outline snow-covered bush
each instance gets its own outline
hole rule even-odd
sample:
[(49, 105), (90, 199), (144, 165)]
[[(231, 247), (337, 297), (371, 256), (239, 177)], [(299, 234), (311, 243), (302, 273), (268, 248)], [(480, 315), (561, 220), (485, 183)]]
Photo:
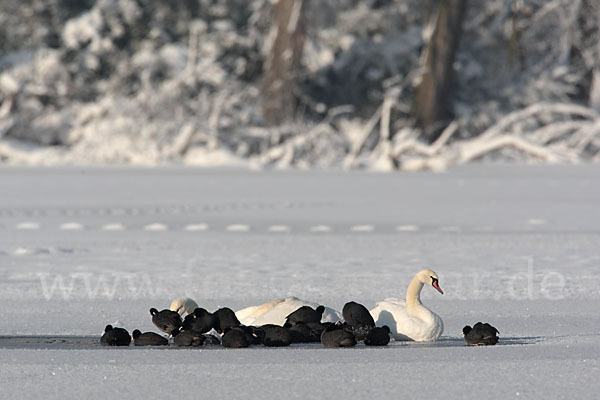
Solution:
[(415, 84), (419, 77), (426, 10), (422, 0), (310, 1), (307, 13), (307, 37), (298, 89), (301, 113), (296, 123), (271, 129), (263, 126), (260, 105), (260, 86), (271, 15), (270, 0), (191, 0), (171, 2), (156, 0), (4, 0), (0, 18), (0, 161), (25, 164), (84, 163), (164, 164), (177, 163), (205, 165), (222, 164), (303, 168), (341, 166), (350, 168), (401, 169), (444, 168), (483, 157), (508, 159), (576, 162), (600, 157), (599, 43), (600, 4), (592, 0), (496, 0), (469, 3), (456, 63), (455, 120), (434, 144), (424, 145), (414, 124), (412, 106)]

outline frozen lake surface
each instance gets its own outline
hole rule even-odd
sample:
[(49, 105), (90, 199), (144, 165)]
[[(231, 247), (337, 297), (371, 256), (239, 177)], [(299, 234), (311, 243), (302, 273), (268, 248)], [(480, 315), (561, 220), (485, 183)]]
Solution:
[[(392, 398), (596, 398), (600, 388), (600, 170), (594, 165), (549, 167), (472, 165), (443, 173), (387, 174), (328, 172), (257, 172), (228, 170), (160, 169), (0, 168), (0, 384), (3, 398), (77, 399), (116, 396), (129, 399), (166, 397), (235, 398)], [(370, 307), (386, 297), (403, 297), (412, 275), (425, 266), (438, 272), (444, 295), (424, 287), (422, 301), (442, 317), (446, 328), (441, 341), (431, 344), (395, 342), (386, 348), (323, 349), (320, 345), (297, 345), (282, 349), (180, 349), (100, 348), (96, 340), (107, 323), (115, 323), (128, 329), (153, 330), (148, 308), (167, 308), (174, 298), (188, 296), (210, 311), (222, 306), (238, 309), (280, 297), (296, 296), (340, 310), (351, 299)], [(501, 342), (496, 347), (465, 347), (460, 330), (481, 320), (492, 324), (500, 330)]]

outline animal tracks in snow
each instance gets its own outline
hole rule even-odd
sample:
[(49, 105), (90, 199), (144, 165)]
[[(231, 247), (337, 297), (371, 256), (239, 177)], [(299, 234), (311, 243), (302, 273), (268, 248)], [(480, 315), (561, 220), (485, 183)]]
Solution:
[(36, 222), (32, 222), (26, 221), (28, 222), (22, 222), (16, 225), (16, 229), (21, 230), (35, 230), (40, 229), (40, 224)]
[[(77, 249), (65, 247), (53, 247), (36, 247), (32, 248), (24, 247), (17, 247), (12, 253), (12, 254), (16, 256), (37, 255), (48, 255), (63, 254), (86, 253), (90, 251), (86, 249)], [(0, 256), (4, 252), (0, 251)], [(5, 253), (7, 255), (11, 253)]]
[(146, 225), (145, 225), (143, 229), (146, 231), (165, 231), (169, 229), (170, 228), (166, 225), (161, 223), (151, 223)]
[(101, 226), (101, 229), (105, 231), (120, 231), (125, 230), (125, 226), (119, 223), (108, 223)]
[(203, 223), (199, 224), (189, 224), (184, 227), (184, 230), (187, 231), (205, 231), (209, 229), (209, 227), (207, 224)]
[(271, 232), (290, 232), (291, 230), (291, 228), (289, 226), (285, 225), (272, 225), (268, 227), (268, 231)]
[(350, 230), (353, 232), (371, 232), (375, 231), (375, 227), (374, 225), (370, 225), (366, 224), (368, 225), (358, 225), (352, 226)]
[(59, 228), (61, 230), (81, 230), (85, 227), (81, 224), (76, 222), (68, 222), (61, 224)]
[(245, 224), (231, 224), (226, 227), (226, 230), (232, 232), (246, 232), (250, 231), (250, 226)]
[(117, 233), (123, 231), (141, 231), (158, 233), (163, 232), (184, 232), (191, 233), (214, 232), (246, 233), (250, 232), (275, 234), (298, 233), (324, 234), (329, 233), (371, 234), (376, 233), (394, 233), (407, 234), (419, 232), (433, 232), (449, 234), (459, 234), (465, 232), (493, 232), (493, 227), (487, 226), (467, 228), (453, 225), (429, 226), (421, 226), (412, 224), (382, 225), (371, 223), (364, 223), (340, 226), (326, 223), (306, 225), (302, 223), (294, 224), (277, 223), (271, 224), (259, 224), (255, 225), (240, 222), (213, 224), (199, 221), (185, 224), (179, 223), (170, 223), (157, 221), (135, 222), (125, 222), (116, 220), (100, 221), (89, 220), (83, 221), (70, 220), (59, 222), (26, 220), (15, 223), (0, 225), (0, 230), (16, 230), (25, 232), (58, 230), (66, 233), (69, 232), (96, 231)]

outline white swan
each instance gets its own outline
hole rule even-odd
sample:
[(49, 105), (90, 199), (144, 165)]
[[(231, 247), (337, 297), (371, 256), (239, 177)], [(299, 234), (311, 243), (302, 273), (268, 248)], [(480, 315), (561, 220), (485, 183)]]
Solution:
[(252, 322), (259, 316), (263, 314), (280, 303), (286, 300), (284, 299), (275, 299), (271, 301), (257, 306), (251, 306), (240, 310), (235, 313), (237, 318), (242, 324), (247, 325), (252, 325), (247, 322)]
[(191, 314), (195, 309), (199, 307), (197, 303), (193, 299), (189, 298), (178, 298), (180, 299), (173, 300), (170, 306), (170, 310), (178, 312), (181, 317), (184, 313)]
[[(315, 309), (319, 304), (299, 299), (295, 297), (289, 297), (285, 299), (276, 299), (264, 304), (245, 308), (236, 312), (236, 315), (242, 324), (247, 325), (259, 326), (267, 324), (273, 324), (283, 326), (287, 316), (302, 306), (309, 306)], [(324, 322), (336, 322), (342, 319), (341, 314), (337, 311), (326, 306), (321, 321)]]
[(381, 326), (386, 325), (390, 327), (392, 337), (397, 340), (434, 341), (440, 337), (443, 331), (443, 322), (441, 318), (423, 305), (420, 298), (420, 294), (424, 284), (430, 284), (443, 295), (443, 292), (439, 285), (439, 279), (437, 274), (430, 270), (422, 270), (415, 275), (408, 287), (406, 294), (406, 301), (394, 298), (389, 298), (377, 303), (376, 307), (370, 311), (375, 321), (377, 326)]

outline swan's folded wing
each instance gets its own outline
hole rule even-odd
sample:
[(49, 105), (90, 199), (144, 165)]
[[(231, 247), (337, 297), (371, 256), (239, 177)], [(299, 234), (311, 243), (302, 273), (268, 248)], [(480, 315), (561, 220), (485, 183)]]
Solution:
[[(258, 326), (268, 324), (283, 325), (287, 317), (299, 308), (305, 305), (315, 309), (319, 304), (302, 300), (296, 297), (289, 297), (285, 299), (276, 299), (262, 305), (250, 307), (237, 311), (236, 315), (242, 324), (247, 325), (254, 325)], [(336, 322), (342, 319), (341, 314), (337, 311), (326, 306), (322, 318), (322, 322)]]
[(253, 325), (255, 320), (268, 311), (272, 308), (284, 301), (284, 299), (275, 299), (271, 301), (260, 305), (247, 307), (236, 312), (235, 311), (236, 316), (241, 323), (245, 325)]
[(325, 310), (322, 316), (321, 321), (324, 322), (332, 322), (334, 323), (342, 320), (343, 318), (341, 313), (334, 309), (325, 306)]
[(289, 300), (291, 301), (286, 300), (279, 303), (268, 310), (256, 318), (253, 325), (259, 326), (269, 324), (271, 324), (283, 326), (286, 320), (286, 316), (288, 315), (303, 305), (299, 302), (295, 300)]

